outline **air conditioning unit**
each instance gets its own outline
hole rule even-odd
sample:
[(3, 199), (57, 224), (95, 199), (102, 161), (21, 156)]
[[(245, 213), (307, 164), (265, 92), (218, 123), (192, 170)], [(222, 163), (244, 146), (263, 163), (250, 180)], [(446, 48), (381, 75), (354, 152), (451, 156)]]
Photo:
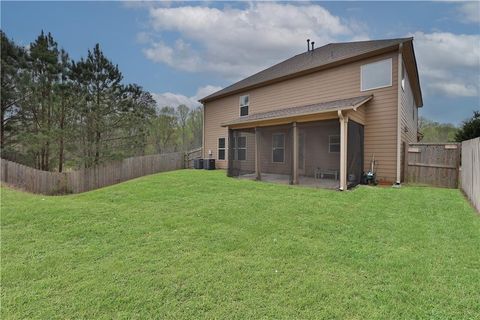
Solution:
[(215, 159), (204, 159), (203, 162), (203, 168), (207, 170), (215, 170)]

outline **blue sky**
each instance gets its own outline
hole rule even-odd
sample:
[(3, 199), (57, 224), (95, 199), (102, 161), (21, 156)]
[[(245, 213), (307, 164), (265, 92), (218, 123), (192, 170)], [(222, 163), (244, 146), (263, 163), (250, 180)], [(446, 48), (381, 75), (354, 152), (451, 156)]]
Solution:
[(163, 2), (1, 2), (1, 27), (15, 42), (25, 46), (32, 42), (42, 29), (53, 34), (59, 45), (67, 50), (73, 59), (78, 59), (98, 42), (108, 57), (119, 66), (127, 82), (137, 83), (154, 94), (160, 105), (185, 103), (190, 106), (197, 105), (196, 100), (220, 88), (304, 50), (306, 37), (315, 40), (318, 46), (329, 42), (414, 36), (424, 98), (424, 107), (421, 114), (436, 121), (458, 123), (471, 115), (473, 109), (480, 109), (480, 8), (478, 2), (312, 2), (305, 3), (273, 2)]

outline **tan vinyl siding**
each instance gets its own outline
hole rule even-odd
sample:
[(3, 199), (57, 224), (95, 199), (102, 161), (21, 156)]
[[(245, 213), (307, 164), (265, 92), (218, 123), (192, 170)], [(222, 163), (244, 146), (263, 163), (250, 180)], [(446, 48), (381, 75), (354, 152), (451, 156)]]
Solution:
[(353, 110), (347, 112), (347, 116), (351, 119), (363, 125), (367, 124), (366, 123), (366, 112), (364, 107), (361, 107), (356, 110), (357, 111)]
[(402, 142), (412, 143), (417, 142), (417, 122), (418, 110), (415, 104), (412, 90), (408, 75), (405, 70), (405, 83), (404, 90), (401, 91), (401, 124)]
[[(204, 156), (208, 157), (208, 150), (212, 150), (213, 158), (218, 158), (216, 149), (218, 137), (228, 137), (227, 128), (222, 128), (221, 124), (239, 117), (239, 95), (249, 94), (249, 114), (256, 113), (341, 99), (368, 94), (373, 94), (374, 98), (356, 111), (349, 112), (353, 120), (365, 124), (365, 148), (364, 157), (365, 169), (368, 169), (373, 153), (378, 162), (377, 177), (381, 180), (391, 182), (395, 180), (396, 166), (397, 98), (398, 93), (397, 52), (393, 52), (295, 78), (218, 99), (205, 104), (205, 137)], [(360, 91), (360, 65), (384, 59), (392, 58), (392, 86), (363, 92)], [(226, 168), (228, 160), (218, 162), (218, 168)]]
[[(227, 167), (229, 154), (228, 147), (229, 145), (228, 132), (227, 128), (221, 127), (221, 123), (231, 119), (237, 118), (239, 113), (239, 99), (237, 95), (234, 95), (207, 103), (204, 108), (204, 131), (204, 158), (208, 158), (208, 153), (210, 149), (212, 152), (212, 158), (216, 159), (216, 167), (226, 169)], [(218, 160), (218, 152), (216, 149), (217, 142), (219, 137), (226, 137), (226, 155), (225, 160)]]

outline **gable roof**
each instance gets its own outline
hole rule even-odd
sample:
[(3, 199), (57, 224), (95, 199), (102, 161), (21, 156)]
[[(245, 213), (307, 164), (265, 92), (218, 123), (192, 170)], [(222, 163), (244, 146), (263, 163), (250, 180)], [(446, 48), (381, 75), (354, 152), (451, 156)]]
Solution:
[(228, 126), (274, 119), (278, 119), (299, 116), (330, 112), (340, 110), (344, 110), (355, 109), (361, 106), (373, 98), (373, 95), (366, 95), (349, 98), (301, 106), (297, 106), (266, 112), (258, 113), (240, 117), (231, 121), (222, 124), (222, 126)]
[(199, 102), (204, 103), (228, 95), (249, 89), (258, 87), (319, 70), (328, 66), (344, 63), (348, 60), (356, 58), (360, 59), (367, 55), (378, 54), (396, 49), (401, 43), (410, 42), (414, 39), (410, 38), (403, 38), (379, 40), (338, 43), (331, 43), (311, 51), (304, 52), (248, 77), (199, 100)]

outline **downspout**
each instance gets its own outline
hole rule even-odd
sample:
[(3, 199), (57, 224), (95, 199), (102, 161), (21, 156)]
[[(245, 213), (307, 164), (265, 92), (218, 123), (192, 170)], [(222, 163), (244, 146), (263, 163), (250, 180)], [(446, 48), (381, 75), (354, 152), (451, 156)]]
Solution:
[(202, 158), (205, 158), (205, 104), (202, 103)]
[(402, 51), (403, 47), (403, 43), (400, 43), (399, 47), (397, 67), (397, 136), (396, 167), (396, 178), (395, 185), (400, 187), (401, 181), (401, 106), (401, 96), (402, 98), (401, 88), (402, 74), (403, 60)]
[(346, 175), (346, 141), (345, 137), (346, 133), (345, 127), (346, 117), (343, 115), (341, 110), (337, 110), (340, 124), (340, 183), (339, 190), (343, 191), (347, 190)]
[(293, 179), (293, 184), (297, 184), (299, 183), (298, 176), (298, 170), (299, 154), (298, 135), (298, 131), (297, 122), (293, 122), (292, 127), (293, 125), (293, 167), (292, 171)]

